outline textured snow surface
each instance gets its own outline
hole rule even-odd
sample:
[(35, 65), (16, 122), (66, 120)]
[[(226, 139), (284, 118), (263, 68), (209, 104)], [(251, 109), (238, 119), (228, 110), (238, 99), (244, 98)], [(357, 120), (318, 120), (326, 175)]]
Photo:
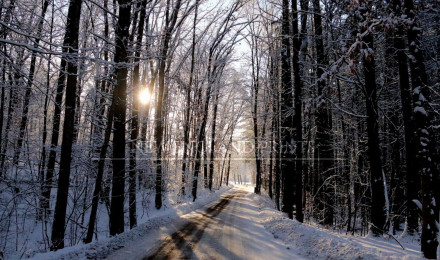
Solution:
[(248, 187), (241, 186), (233, 189), (229, 195), (220, 202), (211, 203), (210, 210), (199, 209), (188, 214), (181, 216), (181, 223), (175, 221), (166, 227), (162, 227), (160, 232), (162, 233), (160, 241), (152, 241), (150, 237), (158, 236), (149, 234), (128, 246), (109, 255), (108, 260), (134, 260), (143, 259), (147, 256), (157, 259), (192, 259), (196, 260), (203, 259), (268, 259), (273, 260), (304, 259), (294, 250), (288, 249), (282, 241), (274, 239), (272, 234), (258, 221), (259, 211), (258, 205), (250, 198), (251, 192)]
[(252, 194), (254, 201), (260, 206), (260, 214), (259, 218), (263, 225), (273, 234), (275, 238), (282, 240), (287, 245), (295, 250), (304, 257), (308, 259), (406, 259), (422, 259), (420, 251), (420, 247), (417, 242), (406, 242), (399, 241), (405, 247), (405, 251), (392, 239), (383, 238), (351, 236), (331, 231), (315, 226), (300, 223), (295, 220), (290, 220), (282, 213), (276, 210), (274, 205), (270, 198), (264, 195), (260, 196)]
[(179, 221), (179, 217), (195, 210), (220, 199), (221, 195), (227, 193), (232, 187), (224, 187), (212, 193), (207, 190), (201, 190), (198, 193), (198, 199), (194, 202), (188, 202), (169, 207), (165, 209), (158, 210), (154, 210), (147, 215), (141, 218), (139, 226), (131, 230), (111, 238), (105, 238), (86, 245), (82, 244), (66, 248), (53, 252), (36, 254), (32, 259), (45, 260), (66, 259), (103, 259), (118, 250), (130, 246), (135, 243), (141, 243), (145, 246), (139, 249), (140, 252), (131, 252), (134, 253), (141, 253), (148, 249), (147, 245), (151, 245), (155, 242), (160, 239), (164, 229), (173, 227)]
[[(325, 229), (316, 225), (303, 224), (287, 218), (284, 213), (277, 211), (274, 204), (267, 195), (260, 195), (253, 194), (253, 187), (247, 186), (234, 187), (233, 192), (239, 189), (248, 193), (243, 197), (239, 197), (235, 200), (220, 214), (218, 219), (213, 220), (216, 225), (210, 226), (205, 230), (205, 234), (195, 248), (195, 252), (201, 251), (215, 253), (210, 259), (228, 259), (228, 250), (230, 255), (231, 249), (239, 247), (243, 254), (234, 254), (240, 259), (268, 259), (268, 255), (274, 256), (270, 259), (404, 259), (422, 259), (418, 242), (407, 237), (398, 241), (405, 247), (404, 251), (393, 239), (383, 238), (351, 236)], [(205, 192), (194, 204), (190, 202), (153, 213), (138, 227), (115, 237), (96, 241), (88, 245), (80, 245), (53, 252), (36, 255), (34, 259), (137, 259), (141, 259), (148, 255), (166, 237), (177, 230), (185, 223), (203, 212), (229, 190), (224, 188), (214, 193)], [(227, 251), (218, 250), (217, 243), (228, 244)], [(258, 250), (247, 244), (248, 241), (258, 240)], [(206, 254), (199, 255), (195, 254), (200, 259), (205, 259)], [(236, 229), (240, 232), (236, 232), (230, 229)]]

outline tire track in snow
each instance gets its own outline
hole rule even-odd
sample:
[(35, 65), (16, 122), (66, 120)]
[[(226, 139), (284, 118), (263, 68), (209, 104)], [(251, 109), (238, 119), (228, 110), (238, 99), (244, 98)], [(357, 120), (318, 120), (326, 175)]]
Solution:
[(152, 254), (144, 258), (144, 260), (157, 259), (190, 259), (194, 252), (193, 250), (202, 237), (205, 229), (212, 221), (231, 201), (235, 196), (242, 196), (245, 194), (242, 190), (234, 193), (226, 195), (220, 200), (220, 202), (210, 207), (200, 216), (187, 223), (163, 242), (157, 249), (154, 249)]

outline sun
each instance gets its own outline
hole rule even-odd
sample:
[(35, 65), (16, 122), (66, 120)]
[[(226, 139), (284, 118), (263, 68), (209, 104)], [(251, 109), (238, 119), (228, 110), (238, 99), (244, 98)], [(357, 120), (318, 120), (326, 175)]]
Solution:
[(142, 104), (148, 104), (150, 100), (151, 95), (150, 94), (148, 90), (149, 89), (145, 89), (141, 91), (139, 95), (139, 99)]

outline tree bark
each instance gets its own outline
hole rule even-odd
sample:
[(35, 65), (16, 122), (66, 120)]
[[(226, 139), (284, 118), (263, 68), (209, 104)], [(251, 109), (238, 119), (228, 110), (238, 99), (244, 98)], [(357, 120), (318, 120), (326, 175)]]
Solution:
[(317, 63), (317, 78), (316, 82), (318, 89), (318, 96), (316, 114), (315, 166), (315, 172), (318, 176), (318, 184), (314, 187), (320, 190), (315, 190), (315, 204), (320, 206), (317, 207), (324, 210), (324, 215), (321, 224), (328, 225), (332, 225), (334, 216), (333, 209), (334, 205), (332, 185), (328, 180), (324, 185), (324, 180), (325, 180), (334, 175), (333, 154), (331, 129), (332, 131), (332, 116), (327, 104), (328, 90), (326, 86), (327, 82), (325, 78), (321, 78), (324, 73), (324, 67), (328, 66), (327, 56), (324, 50), (323, 33), (320, 4), (319, 0), (313, 0), (314, 14), (314, 20), (315, 40)]
[[(68, 52), (69, 57), (67, 63), (67, 74), (65, 112), (62, 141), (59, 176), (58, 179), (58, 188), (51, 239), (51, 250), (56, 250), (64, 248), (65, 220), (68, 200), (72, 152), (72, 148), (74, 133), (74, 126), (76, 101), (77, 75), (78, 67), (77, 63), (78, 59), (78, 43), (79, 25), (81, 10), (82, 0), (71, 0), (69, 6), (66, 29), (65, 38), (64, 42)], [(62, 59), (67, 59), (65, 55)]]
[(293, 133), (294, 129), (292, 107), (293, 109), (293, 97), (291, 73), (292, 73), (290, 62), (291, 58), (291, 46), (289, 38), (290, 34), (290, 23), (289, 0), (283, 0), (282, 5), (282, 22), (281, 57), (281, 78), (282, 98), (283, 96), (281, 107), (281, 138), (282, 142), (281, 147), (281, 163), (282, 185), (282, 211), (288, 214), (289, 218), (293, 219), (294, 191), (294, 172), (292, 171), (295, 167), (294, 157), (294, 137)]
[[(0, 178), (4, 177), (3, 176), (3, 169), (5, 161), (6, 153), (8, 129), (8, 122), (5, 130), (7, 138), (3, 139), (3, 125), (5, 94), (5, 87), (2, 87), (1, 98), (1, 109), (0, 107), (1, 112), (0, 119), (1, 119), (0, 126), (0, 150), (1, 148), (0, 155)], [(15, 0), (11, 0), (9, 4), (8, 8), (6, 9), (4, 17), (0, 17), (7, 25), (10, 21), (12, 13), (15, 8)], [(7, 79), (6, 78), (6, 59), (3, 58), (2, 67), (2, 79), (6, 86)], [(8, 31), (6, 27), (2, 26), (1, 34), (2, 38), (6, 40), (8, 35)], [(0, 47), (6, 55), (6, 44), (0, 42)], [(9, 103), (8, 107), (11, 108), (11, 99), (9, 99)], [(10, 98), (12, 91), (12, 87), (10, 90)], [(9, 115), (10, 109), (8, 109), (8, 119)], [(2, 148), (5, 147), (5, 149)]]
[(230, 169), (231, 167), (231, 154), (229, 154), (228, 165), (226, 176), (226, 186), (230, 185), (229, 184)]
[(435, 139), (432, 133), (433, 112), (432, 107), (429, 103), (431, 99), (430, 91), (427, 85), (428, 81), (426, 71), (424, 64), (422, 45), (420, 41), (421, 33), (419, 22), (417, 20), (413, 2), (412, 0), (405, 0), (404, 3), (406, 14), (410, 21), (410, 25), (408, 32), (409, 51), (411, 55), (410, 64), (412, 89), (413, 88), (415, 142), (417, 169), (421, 179), (422, 208), (421, 209), (422, 222), (421, 249), (425, 258), (432, 259), (437, 259), (438, 235), (438, 228), (436, 215), (437, 208), (434, 189), (439, 173), (435, 171), (435, 163), (430, 159), (434, 156)]
[(190, 129), (190, 119), (191, 91), (191, 87), (193, 83), (195, 63), (195, 58), (196, 36), (196, 29), (198, 10), (199, 0), (196, 0), (195, 5), (195, 12), (193, 22), (193, 33), (192, 37), (191, 58), (191, 66), (190, 70), (189, 81), (186, 91), (186, 110), (184, 126), (184, 142), (182, 164), (182, 174), (181, 195), (185, 197), (186, 173), (188, 165), (187, 161), (188, 157), (188, 150)]
[(139, 122), (138, 118), (139, 114), (138, 110), (139, 108), (139, 90), (141, 89), (140, 82), (140, 58), (140, 49), (142, 45), (142, 41), (144, 29), (144, 25), (146, 13), (146, 8), (147, 0), (143, 0), (140, 5), (141, 10), (140, 13), (138, 26), (137, 37), (135, 48), (135, 57), (134, 61), (135, 65), (133, 72), (133, 99), (132, 118), (131, 122), (130, 145), (129, 177), (129, 213), (130, 227), (131, 229), (137, 226), (136, 201), (136, 177), (137, 171), (136, 166), (137, 146), (137, 142), (139, 130)]
[(296, 208), (295, 215), (297, 221), (302, 222), (304, 217), (303, 212), (302, 198), (303, 192), (303, 182), (302, 178), (303, 166), (303, 156), (302, 145), (303, 141), (302, 130), (302, 109), (303, 103), (302, 101), (303, 97), (302, 93), (303, 87), (303, 83), (301, 79), (300, 58), (299, 52), (301, 47), (301, 41), (302, 34), (300, 35), (298, 31), (298, 17), (297, 2), (296, 0), (292, 0), (293, 21), (293, 49), (292, 64), (294, 76), (294, 105), (295, 113), (293, 117), (294, 136), (295, 148), (295, 170), (294, 174), (295, 190), (294, 203)]
[[(405, 52), (406, 46), (404, 39), (404, 29), (403, 25), (398, 25), (394, 42), (394, 46), (396, 49), (396, 58), (398, 63), (399, 73), (400, 98), (401, 98), (404, 129), (405, 148), (406, 168), (406, 208), (407, 206), (406, 215), (407, 234), (414, 235), (418, 228), (418, 215), (417, 208), (412, 201), (419, 198), (418, 191), (420, 188), (419, 176), (417, 171), (415, 155), (414, 132), (412, 94), (412, 90), (410, 86), (407, 56)], [(398, 16), (402, 15), (401, 7), (401, 1), (393, 0), (393, 7), (394, 11)]]
[[(55, 99), (52, 129), (51, 142), (49, 156), (47, 166), (45, 182), (43, 189), (43, 207), (47, 212), (49, 209), (50, 195), (53, 182), (54, 171), (55, 167), (58, 143), (59, 139), (59, 133), (61, 118), (61, 106), (64, 92), (66, 76), (66, 63), (67, 65), (66, 57), (61, 59), (59, 75), (57, 81), (57, 86)], [(71, 46), (71, 39), (66, 36), (63, 45), (63, 54), (69, 53), (66, 46)]]
[(210, 191), (212, 191), (213, 182), (214, 164), (215, 149), (216, 133), (216, 125), (217, 115), (218, 105), (219, 91), (219, 87), (217, 84), (215, 91), (215, 93), (213, 105), (213, 115), (211, 133), (211, 145), (210, 150), (209, 171), (209, 179), (208, 186)]
[[(204, 145), (204, 152), (206, 156), (206, 142), (205, 138), (206, 130), (205, 132), (207, 122), (209, 102), (210, 100), (212, 84), (210, 83), (211, 79), (212, 49), (210, 52), (210, 56), (208, 64), (208, 87), (206, 91), (206, 99), (203, 107), (201, 112), (199, 116), (200, 121), (200, 127), (197, 134), (195, 161), (192, 189), (193, 202), (197, 197), (197, 193), (198, 177), (200, 170), (201, 163), (201, 159), (202, 145)], [(209, 187), (208, 186), (207, 172), (205, 169), (205, 175), (204, 177), (205, 181), (205, 188)], [(204, 162), (206, 168), (206, 158)]]
[[(379, 136), (377, 95), (375, 64), (373, 53), (369, 53), (368, 55), (363, 55), (362, 61), (363, 65), (363, 71), (365, 83), (366, 104), (367, 114), (368, 151), (370, 168), (371, 194), (371, 219), (372, 225), (371, 230), (375, 236), (379, 236), (383, 231), (385, 223), (385, 205), (384, 182), (382, 171), (381, 154)], [(373, 36), (369, 34), (362, 38), (366, 48), (374, 50), (373, 43)]]
[(106, 125), (104, 140), (100, 152), (98, 164), (98, 170), (93, 194), (91, 210), (87, 232), (86, 238), (84, 240), (84, 244), (90, 243), (92, 241), (95, 225), (98, 206), (100, 193), (101, 193), (103, 176), (105, 167), (105, 161), (109, 144), (111, 132), (113, 124), (113, 108), (111, 107), (108, 112), (107, 120), (107, 127)]
[(167, 10), (166, 10), (168, 22), (166, 26), (165, 31), (162, 42), (161, 53), (159, 60), (159, 65), (158, 78), (159, 82), (157, 99), (155, 119), (155, 131), (156, 153), (156, 182), (155, 187), (156, 191), (155, 198), (155, 205), (156, 209), (160, 209), (162, 206), (162, 163), (161, 159), (162, 155), (163, 129), (163, 114), (165, 83), (165, 71), (167, 60), (169, 46), (174, 28), (176, 24), (179, 11), (181, 4), (181, 0), (177, 0), (172, 12), (171, 19), (172, 20), (168, 20), (168, 15), (171, 3), (167, 2)]
[[(48, 106), (50, 93), (49, 94), (50, 82), (50, 77), (51, 59), (52, 55), (50, 53), (48, 60), (47, 66), (46, 83), (46, 89), (43, 110), (43, 125), (42, 142), (42, 146), (41, 157), (39, 165), (39, 175), (41, 188), (40, 193), (41, 191), (40, 198), (40, 205), (39, 214), (42, 215), (37, 217), (41, 219), (43, 215), (46, 217), (46, 213), (45, 208), (47, 208), (47, 205), (43, 205), (47, 203), (43, 193), (45, 189), (45, 176), (44, 171), (46, 164), (46, 159), (47, 153), (46, 149), (47, 129)], [(52, 38), (54, 18), (53, 15), (51, 20), (50, 39), (50, 43), (52, 43)], [(52, 50), (52, 46), (48, 49)]]
[(113, 146), (113, 157), (112, 162), (113, 166), (112, 189), (110, 211), (110, 237), (124, 232), (124, 200), (125, 178), (125, 153), (126, 149), (125, 144), (126, 140), (125, 133), (126, 112), (127, 82), (127, 75), (128, 69), (126, 65), (128, 63), (127, 50), (128, 43), (131, 12), (131, 0), (119, 0), (119, 16), (115, 35), (116, 49), (114, 61), (117, 65), (114, 70), (114, 74), (116, 78), (117, 82), (114, 90), (112, 102), (114, 121)]

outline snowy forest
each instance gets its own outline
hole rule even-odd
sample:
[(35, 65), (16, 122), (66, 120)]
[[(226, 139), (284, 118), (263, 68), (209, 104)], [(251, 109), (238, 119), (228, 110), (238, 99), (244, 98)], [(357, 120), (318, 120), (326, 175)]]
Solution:
[[(226, 195), (228, 199), (262, 201), (274, 209), (266, 217), (280, 213), (280, 219), (311, 230), (306, 237), (318, 236), (318, 231), (355, 239), (365, 238), (394, 244), (405, 254), (406, 241), (417, 249), (415, 256), (437, 260), (440, 208), (440, 3), (436, 0), (156, 0), (0, 0), (0, 259), (49, 258), (69, 247), (89, 250), (86, 259), (101, 259), (102, 253), (91, 254), (90, 245), (112, 244), (115, 239), (156, 228), (150, 220), (181, 209), (187, 213), (239, 188), (238, 195)], [(328, 256), (301, 254), (304, 259), (355, 259), (353, 255)], [(210, 208), (204, 213), (214, 220), (226, 204)], [(147, 259), (174, 259), (180, 257), (156, 254)], [(224, 259), (242, 257), (223, 254)], [(277, 240), (278, 235), (272, 234), (269, 240)], [(263, 211), (254, 218), (262, 220)], [(280, 259), (293, 259), (281, 254)]]

